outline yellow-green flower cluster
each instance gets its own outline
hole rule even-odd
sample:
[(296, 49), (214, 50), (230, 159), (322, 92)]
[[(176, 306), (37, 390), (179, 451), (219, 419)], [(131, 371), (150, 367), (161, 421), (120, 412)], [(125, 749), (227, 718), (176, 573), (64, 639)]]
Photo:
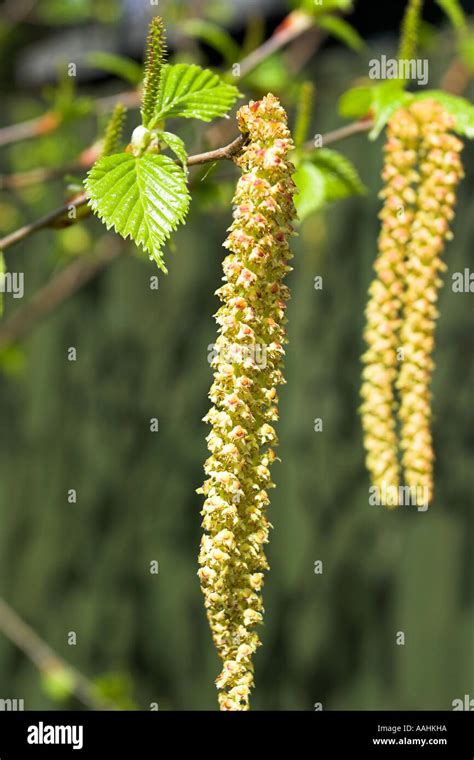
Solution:
[(414, 215), (416, 196), (414, 185), (419, 177), (416, 170), (418, 139), (418, 128), (415, 120), (408, 111), (399, 111), (388, 125), (383, 174), (384, 186), (380, 196), (384, 199), (384, 206), (380, 214), (382, 225), (379, 241), (379, 254), (374, 266), (376, 275), (369, 288), (369, 299), (366, 311), (367, 322), (364, 337), (367, 344), (367, 350), (363, 357), (364, 366), (361, 392), (363, 403), (361, 408), (365, 447), (367, 452), (366, 463), (373, 484), (383, 493), (387, 484), (398, 492), (399, 480), (399, 468), (396, 423), (393, 413), (395, 402), (394, 384), (397, 376), (401, 302), (405, 277), (405, 257)]
[(440, 275), (447, 267), (440, 257), (446, 241), (452, 238), (449, 225), (453, 218), (456, 199), (455, 190), (463, 174), (460, 154), (463, 144), (451, 131), (455, 125), (454, 118), (435, 101), (423, 100), (412, 105), (411, 112), (418, 122), (420, 134), (420, 144), (418, 160), (419, 182), (417, 193), (417, 205), (412, 227), (406, 266), (406, 279), (403, 297), (403, 319), (400, 335), (402, 361), (397, 382), (400, 400), (399, 410), (401, 445), (405, 484), (411, 488), (416, 488), (419, 498), (431, 502), (433, 491), (433, 452), (431, 430), (431, 396), (429, 388), (434, 364), (432, 358), (436, 320), (439, 316), (436, 306), (439, 288), (442, 283)]
[(253, 627), (262, 621), (263, 610), (261, 592), (264, 572), (268, 567), (264, 551), (270, 527), (266, 514), (269, 488), (273, 487), (269, 468), (276, 457), (274, 450), (277, 438), (273, 423), (277, 418), (277, 386), (283, 383), (282, 364), (286, 340), (285, 309), (290, 292), (283, 281), (290, 269), (291, 254), (288, 243), (295, 211), (293, 201), (295, 188), (292, 178), (294, 168), (287, 158), (293, 146), (284, 111), (275, 97), (269, 94), (260, 101), (244, 106), (238, 113), (239, 127), (246, 140), (243, 151), (235, 160), (242, 170), (234, 198), (234, 220), (224, 245), (230, 252), (223, 262), (224, 284), (217, 292), (222, 304), (216, 315), (219, 331), (212, 363), (215, 371), (210, 396), (213, 406), (205, 418), (213, 427), (207, 439), (211, 455), (205, 463), (206, 480), (201, 491), (206, 497), (202, 514), (205, 533), (201, 543), (199, 575), (213, 638), (224, 668), (217, 680), (220, 707), (224, 710), (247, 710), (253, 680), (252, 656), (261, 642)]
[(384, 187), (381, 193), (384, 203), (381, 213), (382, 227), (379, 239), (379, 254), (375, 264), (376, 277), (370, 286), (365, 337), (367, 350), (363, 357), (362, 416), (367, 465), (373, 483), (382, 497), (389, 496), (388, 506), (397, 506), (407, 488), (400, 488), (401, 470), (413, 504), (428, 504), (432, 497), (432, 469), (433, 457), (430, 424), (431, 417), (429, 385), (433, 364), (434, 330), (437, 313), (435, 305), (440, 284), (439, 273), (446, 267), (439, 257), (449, 236), (449, 223), (454, 216), (455, 187), (463, 174), (459, 154), (463, 144), (450, 132), (454, 126), (453, 118), (434, 100), (426, 98), (396, 112), (388, 124), (383, 175)]

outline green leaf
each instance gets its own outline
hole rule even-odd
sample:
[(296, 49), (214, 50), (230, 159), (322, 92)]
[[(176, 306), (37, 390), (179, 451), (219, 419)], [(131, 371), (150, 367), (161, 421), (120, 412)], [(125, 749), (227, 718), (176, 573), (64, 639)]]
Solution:
[(180, 161), (184, 169), (187, 170), (187, 154), (184, 142), (180, 137), (173, 133), (158, 131), (157, 135), (160, 141), (170, 148)]
[(374, 125), (369, 135), (370, 140), (376, 139), (395, 111), (415, 100), (420, 100), (431, 98), (437, 101), (447, 109), (454, 117), (456, 121), (456, 131), (469, 138), (474, 138), (474, 106), (465, 99), (440, 90), (425, 90), (418, 94), (413, 94), (405, 91), (401, 82), (394, 80), (381, 83), (373, 87), (361, 88), (354, 88), (344, 93), (339, 102), (339, 108), (341, 115), (351, 118), (359, 118), (370, 113), (374, 116)]
[(467, 21), (462, 7), (459, 0), (436, 0), (437, 3), (441, 8), (449, 19), (455, 30), (459, 33), (465, 32), (467, 28)]
[(150, 127), (154, 126), (166, 117), (175, 117), (194, 118), (208, 122), (214, 118), (224, 116), (232, 107), (239, 96), (239, 91), (235, 86), (224, 82), (218, 75), (207, 69), (203, 69), (197, 65), (179, 64), (171, 65), (167, 64), (162, 68), (161, 81), (156, 104), (155, 113)]
[(338, 200), (354, 195), (358, 195), (365, 194), (367, 190), (360, 177), (356, 168), (350, 160), (342, 154), (337, 151), (325, 148), (321, 148), (314, 151), (311, 157), (312, 163), (320, 169), (324, 175), (325, 189), (325, 202), (329, 203)]
[(418, 95), (414, 96), (416, 100), (433, 99), (439, 103), (455, 118), (456, 124), (455, 131), (462, 135), (471, 139), (474, 138), (474, 106), (468, 101), (462, 97), (456, 96), (441, 90), (428, 90)]
[(230, 34), (216, 23), (207, 20), (194, 18), (184, 21), (181, 25), (181, 30), (187, 35), (200, 40), (213, 49), (217, 51), (229, 65), (240, 60), (241, 54), (240, 49)]
[(366, 189), (356, 169), (350, 160), (338, 152), (330, 149), (322, 148), (314, 151), (300, 163), (294, 177), (299, 192), (295, 197), (295, 202), (300, 222), (325, 205), (355, 195), (365, 194)]
[(41, 685), (46, 695), (55, 701), (61, 702), (71, 697), (74, 694), (75, 680), (74, 674), (65, 667), (54, 667), (56, 668), (41, 673)]
[(405, 105), (412, 100), (413, 96), (405, 91), (401, 83), (397, 81), (389, 81), (373, 87), (373, 93), (371, 109), (374, 113), (374, 125), (369, 135), (370, 140), (375, 140), (379, 135), (395, 111)]
[(88, 65), (111, 74), (129, 83), (133, 86), (137, 86), (140, 82), (142, 78), (142, 67), (132, 59), (111, 53), (96, 51), (87, 54), (85, 58)]
[(348, 90), (339, 98), (339, 114), (345, 118), (354, 119), (362, 118), (367, 115), (371, 109), (373, 96), (373, 87), (355, 87)]
[(299, 221), (302, 222), (311, 214), (323, 206), (324, 202), (324, 180), (323, 173), (312, 163), (308, 161), (302, 161), (293, 177), (298, 190), (295, 196), (295, 204)]
[(346, 21), (339, 17), (325, 14), (317, 17), (316, 24), (344, 43), (354, 51), (359, 52), (365, 48), (365, 42), (355, 29)]
[(169, 156), (148, 154), (136, 157), (129, 153), (122, 153), (101, 158), (97, 161), (87, 176), (85, 184), (90, 206), (106, 225), (107, 229), (113, 228), (125, 239), (129, 237), (153, 258), (161, 269), (166, 272), (161, 253), (162, 246), (179, 223), (184, 221), (189, 205), (189, 195), (184, 171)]
[(18, 345), (13, 344), (9, 344), (0, 349), (0, 372), (8, 376), (19, 376), (24, 372), (27, 364), (25, 354), (22, 348)]
[(394, 112), (411, 100), (413, 96), (405, 91), (402, 83), (396, 79), (369, 87), (360, 87), (352, 88), (342, 95), (339, 101), (339, 113), (346, 118), (361, 118), (370, 115), (374, 117), (374, 125), (369, 135), (371, 140), (376, 139)]

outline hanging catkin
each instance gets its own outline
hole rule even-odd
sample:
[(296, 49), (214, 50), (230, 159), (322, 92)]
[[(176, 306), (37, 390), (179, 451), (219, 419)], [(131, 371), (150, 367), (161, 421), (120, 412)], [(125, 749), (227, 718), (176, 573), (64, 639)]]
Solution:
[(429, 386), (433, 366), (434, 330), (437, 313), (435, 304), (440, 283), (439, 272), (446, 268), (440, 257), (446, 240), (450, 238), (449, 223), (454, 216), (455, 188), (463, 173), (459, 155), (463, 143), (448, 131), (454, 128), (454, 119), (436, 102), (426, 98), (394, 113), (388, 125), (383, 178), (385, 184), (381, 194), (385, 204), (380, 214), (382, 228), (379, 240), (379, 254), (375, 264), (376, 277), (370, 286), (365, 337), (367, 350), (363, 357), (362, 416), (367, 466), (382, 503), (396, 507), (408, 486), (411, 503), (427, 505), (432, 499), (432, 472), (433, 454), (430, 428), (431, 416)]
[(277, 419), (277, 386), (283, 383), (282, 366), (286, 337), (284, 313), (289, 292), (283, 281), (290, 268), (288, 263), (291, 258), (288, 242), (295, 213), (293, 198), (295, 188), (292, 178), (294, 168), (287, 158), (293, 146), (284, 111), (275, 97), (269, 94), (260, 101), (244, 106), (238, 113), (239, 127), (247, 142), (236, 161), (242, 170), (234, 198), (234, 219), (224, 246), (231, 251), (223, 263), (225, 284), (216, 292), (223, 303), (216, 315), (219, 331), (212, 365), (215, 371), (210, 396), (213, 406), (205, 419), (213, 427), (207, 439), (211, 455), (204, 465), (207, 478), (201, 491), (205, 496), (203, 526), (205, 530), (201, 545), (199, 574), (214, 642), (224, 667), (217, 681), (220, 708), (224, 710), (247, 710), (253, 679), (252, 655), (261, 642), (253, 627), (262, 621), (263, 610), (261, 592), (264, 572), (268, 567), (264, 552), (270, 526), (266, 514), (269, 488), (273, 487), (269, 469), (275, 458), (276, 433), (272, 423)]
[(402, 458), (405, 484), (415, 492), (417, 504), (430, 504), (433, 492), (433, 452), (431, 430), (431, 395), (429, 389), (434, 363), (432, 358), (435, 326), (438, 315), (436, 304), (441, 283), (440, 275), (447, 267), (440, 257), (446, 241), (452, 238), (449, 225), (454, 216), (455, 190), (463, 174), (460, 153), (464, 144), (450, 132), (455, 124), (454, 119), (434, 100), (423, 100), (412, 105), (410, 111), (419, 124), (420, 140), (418, 156), (420, 178), (417, 193), (417, 205), (412, 227), (406, 265), (406, 281), (403, 298), (403, 319), (400, 336), (402, 361), (397, 382), (400, 399), (399, 411)]
[(366, 311), (367, 323), (364, 336), (368, 348), (363, 357), (364, 366), (361, 393), (363, 401), (361, 409), (365, 448), (367, 452), (366, 463), (373, 484), (383, 497), (391, 492), (390, 507), (398, 503), (399, 474), (398, 451), (395, 411), (395, 396), (394, 385), (398, 369), (397, 351), (399, 344), (401, 301), (403, 286), (405, 279), (405, 261), (406, 247), (410, 237), (410, 228), (413, 221), (416, 194), (413, 188), (418, 179), (416, 169), (417, 155), (418, 127), (414, 118), (406, 111), (399, 111), (389, 123), (385, 148), (385, 162), (382, 175), (384, 187), (380, 195), (385, 201), (379, 216), (382, 221), (382, 227), (379, 239), (379, 254), (374, 266), (376, 277), (369, 287), (369, 299)]

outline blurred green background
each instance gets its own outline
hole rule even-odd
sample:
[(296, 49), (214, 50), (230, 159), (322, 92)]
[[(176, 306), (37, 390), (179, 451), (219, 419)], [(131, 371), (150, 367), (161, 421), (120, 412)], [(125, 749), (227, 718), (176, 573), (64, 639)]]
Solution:
[[(221, 278), (222, 245), (231, 217), (230, 198), (238, 172), (230, 165), (194, 174), (194, 200), (187, 226), (176, 233), (166, 255), (169, 274), (165, 277), (130, 244), (110, 266), (0, 356), (0, 594), (57, 653), (126, 707), (187, 710), (216, 709), (214, 680), (220, 668), (207, 625), (197, 575), (201, 499), (194, 491), (201, 484), (207, 429), (202, 421), (212, 374), (206, 356), (215, 335), (216, 290)], [(405, 507), (394, 513), (370, 505), (358, 413), (363, 314), (377, 240), (382, 138), (372, 144), (361, 134), (336, 146), (355, 163), (370, 192), (309, 217), (295, 238), (285, 386), (281, 392), (279, 463), (275, 465), (270, 520), (274, 526), (268, 551), (271, 568), (263, 591), (266, 611), (252, 708), (273, 710), (352, 709), (452, 709), (452, 700), (474, 694), (473, 456), (474, 452), (474, 339), (471, 294), (452, 293), (450, 275), (472, 265), (474, 239), (472, 145), (463, 153), (467, 176), (461, 187), (454, 241), (447, 250), (448, 278), (441, 297), (434, 382), (436, 497), (428, 514)], [(3, 3), (0, 27), (1, 126), (40, 116), (58, 93), (77, 109), (54, 133), (1, 148), (1, 176), (46, 166), (68, 165), (95, 139), (105, 120), (89, 114), (90, 100), (131, 87), (97, 70), (79, 76), (75, 93), (54, 83), (62, 64), (74, 59), (66, 39), (79, 46), (95, 31), (94, 46), (140, 60), (149, 3), (40, 1), (27, 6), (24, 17), (14, 17), (15, 3)], [(370, 48), (357, 55), (337, 43), (326, 44), (291, 72), (287, 57), (278, 55), (240, 86), (247, 98), (274, 89), (293, 116), (298, 82), (314, 80), (317, 91), (310, 134), (340, 126), (336, 99), (367, 73), (367, 60), (396, 50), (395, 28), (404, 4), (391, 4), (385, 28), (364, 28), (365, 1), (357, 17)], [(208, 18), (230, 29), (239, 43), (269, 34), (288, 9), (285, 3), (218, 3), (160, 3), (175, 57), (218, 66), (222, 58), (210, 47), (181, 34), (184, 18)], [(96, 218), (63, 230), (41, 232), (6, 252), (7, 269), (25, 273), (25, 302), (63, 267), (111, 238)], [(80, 706), (73, 697), (56, 701), (30, 661), (0, 632), (0, 698), (23, 698), (27, 709), (68, 709)], [(55, 181), (0, 191), (0, 235), (64, 203), (65, 182)], [(430, 60), (430, 86), (436, 86), (455, 56), (453, 36), (435, 17), (424, 29), (424, 54)], [(206, 148), (210, 128), (189, 122), (182, 133), (191, 152)], [(6, 295), (4, 320), (25, 304)], [(83, 118), (77, 115), (78, 95), (85, 98)], [(137, 120), (134, 111), (128, 116), (127, 137)], [(159, 419), (159, 433), (150, 433), (150, 418)], [(323, 291), (314, 290), (314, 277), (323, 276)], [(314, 418), (323, 418), (323, 432), (314, 432)], [(77, 503), (68, 503), (68, 489), (77, 489)], [(150, 289), (150, 277), (159, 274), (159, 289)], [(68, 361), (68, 347), (77, 349), (77, 361)], [(405, 632), (405, 646), (396, 645), (397, 632)], [(77, 633), (77, 645), (67, 644), (70, 631)], [(160, 562), (158, 575), (149, 572), (153, 560)], [(313, 572), (317, 560), (323, 561), (323, 574)], [(232, 138), (237, 130), (231, 121), (226, 133)], [(296, 60), (303, 45), (289, 51)]]

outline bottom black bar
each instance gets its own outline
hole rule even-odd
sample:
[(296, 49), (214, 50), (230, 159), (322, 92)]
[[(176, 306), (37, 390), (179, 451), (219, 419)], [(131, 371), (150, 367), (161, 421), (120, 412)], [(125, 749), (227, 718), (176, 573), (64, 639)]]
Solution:
[(277, 740), (283, 753), (289, 739), (294, 752), (308, 742), (313, 756), (320, 750), (325, 750), (319, 757), (362, 755), (377, 758), (399, 757), (403, 752), (409, 758), (452, 758), (456, 760), (471, 760), (474, 756), (474, 717), (472, 712), (417, 711), (413, 712), (257, 712), (243, 713), (191, 712), (20, 712), (0, 712), (0, 760), (21, 760), (25, 757), (96, 757), (100, 752), (105, 757), (156, 757), (163, 752), (172, 754), (193, 744), (210, 754), (222, 755), (229, 748), (232, 752), (241, 751), (253, 756), (259, 748), (266, 749)]

